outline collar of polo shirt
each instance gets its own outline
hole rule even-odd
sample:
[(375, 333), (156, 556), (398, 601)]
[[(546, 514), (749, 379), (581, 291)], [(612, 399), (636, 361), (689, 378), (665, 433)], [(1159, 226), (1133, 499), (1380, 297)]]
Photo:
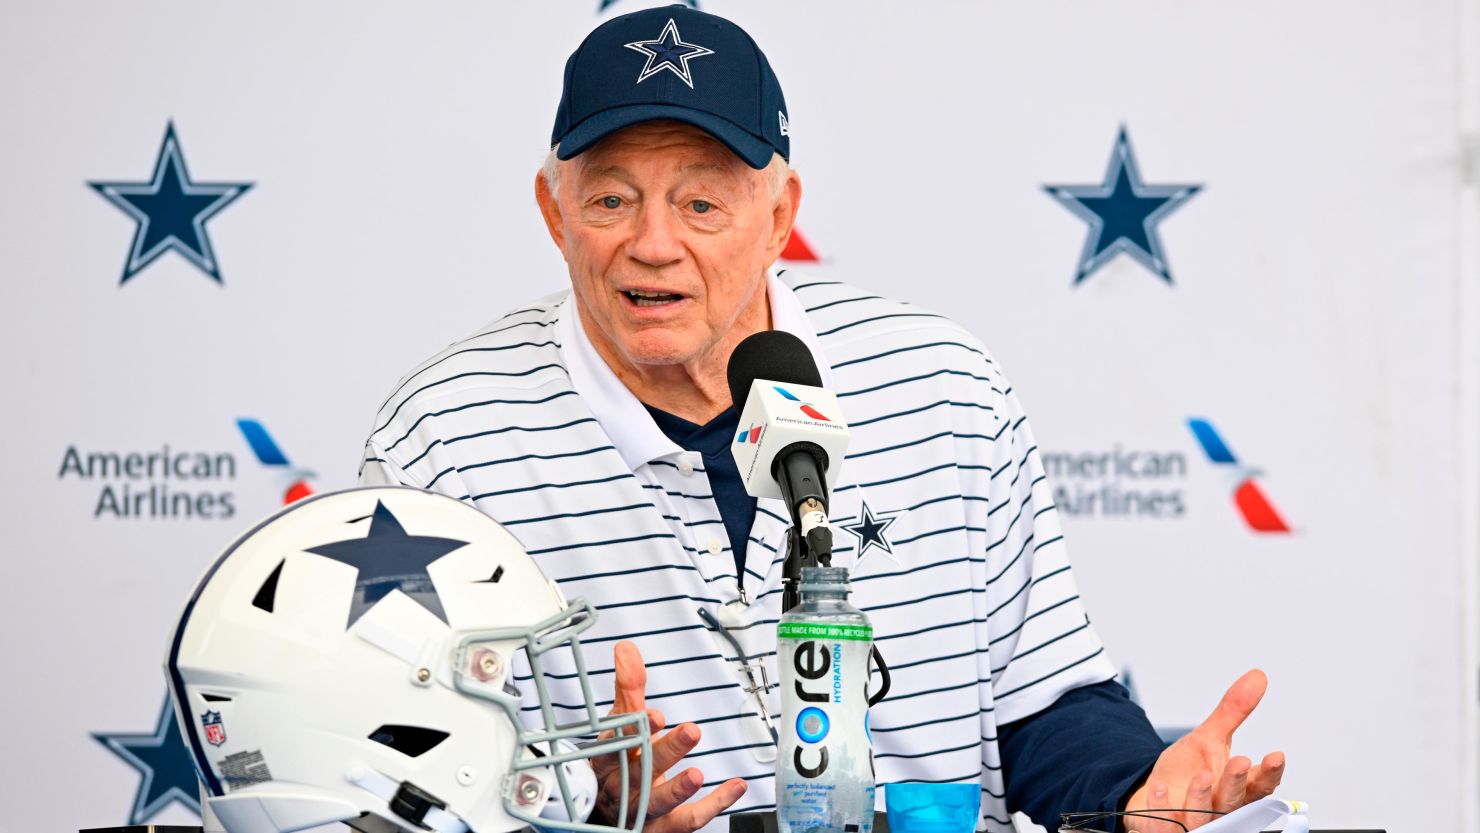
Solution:
[[(588, 406), (631, 470), (655, 460), (680, 454), (684, 451), (661, 431), (638, 399), (622, 383), (597, 352), (579, 322), (575, 294), (571, 293), (564, 302), (556, 327), (561, 355), (575, 391)], [(767, 288), (773, 328), (791, 333), (803, 341), (817, 361), (825, 387), (832, 388), (830, 369), (823, 360), (818, 339), (796, 295), (783, 283), (774, 269), (767, 272)]]

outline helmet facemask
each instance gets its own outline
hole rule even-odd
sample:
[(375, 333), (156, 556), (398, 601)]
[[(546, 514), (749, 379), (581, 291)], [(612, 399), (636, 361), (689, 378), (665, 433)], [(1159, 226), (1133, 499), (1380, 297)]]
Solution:
[[(460, 692), (494, 702), (506, 711), (516, 728), (517, 750), (533, 750), (534, 757), (516, 753), (503, 789), (504, 808), (511, 816), (541, 828), (596, 833), (614, 828), (574, 820), (588, 815), (590, 808), (579, 808), (573, 803), (577, 794), (563, 764), (609, 754), (618, 755), (621, 783), (629, 783), (635, 756), (640, 788), (635, 807), (630, 807), (625, 789), (621, 797), (615, 830), (641, 831), (644, 822), (652, 774), (650, 731), (645, 712), (602, 716), (596, 710), (579, 636), (595, 623), (595, 612), (585, 599), (577, 599), (566, 609), (527, 629), (494, 629), (457, 633), (453, 683)], [(546, 684), (541, 659), (548, 652), (569, 645), (585, 705), (585, 719), (558, 725)], [(526, 728), (518, 716), (522, 698), (508, 686), (510, 664), (503, 651), (520, 641), (532, 673), (544, 726), (555, 727), (537, 731)], [(532, 812), (545, 804), (545, 781), (531, 774), (542, 769), (552, 770), (559, 788), (564, 820)], [(598, 739), (576, 747), (577, 740), (594, 735)], [(631, 826), (624, 824), (635, 808)]]

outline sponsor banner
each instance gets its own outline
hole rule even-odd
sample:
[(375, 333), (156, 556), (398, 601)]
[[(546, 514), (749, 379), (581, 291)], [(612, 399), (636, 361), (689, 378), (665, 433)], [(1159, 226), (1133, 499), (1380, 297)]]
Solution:
[[(1460, 76), (1478, 64), (1460, 4), (1239, 3), (1190, 5), (1175, 15), (1151, 0), (1096, 5), (920, 3), (892, 12), (844, 0), (703, 0), (702, 8), (733, 17), (761, 43), (786, 88), (785, 132), (807, 197), (779, 265), (951, 316), (986, 343), (1030, 413), (1083, 598), (1124, 677), (1166, 738), (1193, 727), (1245, 668), (1265, 667), (1271, 692), (1234, 743), (1238, 753), (1288, 752), (1288, 794), (1311, 801), (1320, 828), (1476, 829), (1457, 796), (1473, 793), (1475, 704), (1462, 694), (1462, 605), (1475, 605), (1459, 531), (1480, 525), (1480, 508), (1461, 501), (1461, 407), (1480, 377), (1453, 310), (1465, 308), (1456, 265), (1480, 233), (1461, 221)], [(89, 9), (25, 0), (0, 30), (0, 59), (19, 82), (0, 89), (10, 124), (0, 161), (4, 301), (0, 307), (12, 476), (5, 480), (7, 658), (30, 682), (0, 689), (0, 714), (13, 719), (0, 773), (28, 790), (0, 828), (26, 830), (193, 823), (199, 808), (192, 767), (162, 693), (160, 658), (183, 601), (204, 568), (236, 534), (283, 504), (354, 482), (373, 413), (399, 377), (443, 345), (568, 282), (529, 193), (545, 150), (565, 59), (596, 22), (657, 2), (614, 0), (376, 8), (335, 0), (309, 11), (277, 2), (230, 9), (170, 0)], [(622, 48), (648, 56), (645, 84), (701, 84), (716, 59), (675, 29)], [(832, 519), (840, 541), (893, 558), (890, 526), (908, 509), (860, 504), (858, 515)], [(192, 715), (236, 785), (268, 777), (254, 750), (232, 750), (231, 713)], [(847, 408), (782, 388), (787, 424), (841, 431)], [(1351, 775), (1354, 760), (1411, 761), (1376, 780)], [(731, 448), (751, 452), (774, 436), (745, 421)], [(903, 25), (930, 43), (900, 56)]]
[[(1188, 493), (1189, 457), (1197, 469), (1193, 476), (1203, 479), (1216, 475), (1221, 487), (1229, 493), (1233, 506), (1250, 531), (1283, 535), (1293, 531), (1259, 483), (1259, 470), (1240, 464), (1211, 421), (1200, 417), (1185, 420), (1202, 454), (1181, 448), (1130, 448), (1119, 444), (1107, 449), (1075, 451), (1046, 450), (1040, 453), (1046, 474), (1054, 485), (1055, 504), (1060, 512), (1075, 519), (1119, 519), (1143, 521), (1178, 521), (1188, 519), (1191, 498)], [(1204, 456), (1211, 467), (1198, 465), (1197, 456)]]

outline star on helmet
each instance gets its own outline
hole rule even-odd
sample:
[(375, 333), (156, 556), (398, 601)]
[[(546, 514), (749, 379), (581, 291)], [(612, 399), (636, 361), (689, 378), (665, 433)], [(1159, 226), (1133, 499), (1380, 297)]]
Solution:
[(448, 619), (427, 568), (431, 563), (469, 542), (431, 536), (409, 535), (383, 502), (377, 501), (368, 533), (364, 538), (351, 539), (308, 548), (308, 552), (323, 556), (358, 569), (359, 574), (346, 628), (350, 627), (374, 605), (393, 590), (399, 590), (446, 623)]
[(647, 61), (636, 83), (641, 82), (665, 69), (675, 73), (691, 90), (694, 85), (688, 62), (692, 59), (714, 54), (713, 50), (683, 41), (678, 31), (674, 20), (670, 18), (657, 39), (627, 43), (625, 47), (646, 55)]

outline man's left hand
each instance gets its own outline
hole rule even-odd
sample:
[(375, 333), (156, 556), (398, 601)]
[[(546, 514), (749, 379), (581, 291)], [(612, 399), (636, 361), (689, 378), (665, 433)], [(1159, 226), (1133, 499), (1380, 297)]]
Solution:
[[(1283, 774), (1286, 759), (1281, 751), (1268, 754), (1258, 766), (1245, 756), (1230, 757), (1233, 734), (1259, 703), (1268, 685), (1266, 675), (1257, 669), (1247, 672), (1230, 687), (1210, 716), (1201, 724), (1166, 749), (1158, 759), (1144, 785), (1127, 801), (1126, 811), (1149, 811), (1163, 818), (1180, 821), (1188, 830), (1206, 823), (1217, 817), (1206, 810), (1228, 812), (1273, 793)], [(1137, 833), (1181, 833), (1182, 828), (1170, 821), (1128, 816), (1123, 818), (1123, 829)]]

